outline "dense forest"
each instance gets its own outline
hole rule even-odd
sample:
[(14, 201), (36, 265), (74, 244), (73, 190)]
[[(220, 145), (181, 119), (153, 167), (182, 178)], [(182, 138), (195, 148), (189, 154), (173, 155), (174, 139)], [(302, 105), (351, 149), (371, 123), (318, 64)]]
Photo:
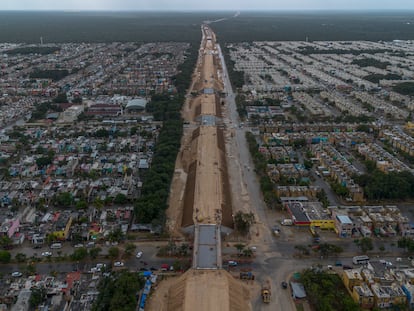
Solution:
[(211, 24), (216, 33), (219, 41), (223, 43), (261, 41), (306, 41), (343, 41), (362, 40), (377, 41), (381, 40), (390, 41), (397, 39), (404, 40), (411, 40), (414, 29), (414, 23), (407, 24), (407, 20), (412, 20), (413, 12), (361, 12), (315, 11), (302, 12), (294, 11), (280, 12), (274, 11), (258, 12), (242, 12), (237, 18), (229, 19), (219, 23)]
[[(164, 41), (193, 42), (200, 40), (200, 24), (206, 20), (213, 20), (234, 15), (234, 12), (74, 12), (21, 12), (5, 11), (0, 13), (0, 42), (16, 42), (39, 43), (42, 36), (44, 43), (61, 42), (123, 42), (127, 41), (146, 42)], [(380, 40), (389, 41), (397, 39), (404, 40), (410, 40), (414, 31), (414, 23), (407, 24), (407, 20), (412, 20), (414, 14), (410, 12), (324, 12), (279, 12), (275, 11), (261, 12), (252, 12), (244, 11), (236, 18), (230, 18), (221, 22), (211, 24), (217, 35), (219, 42), (224, 43), (234, 42), (282, 40), (333, 40), (365, 40), (376, 41)]]
[(57, 81), (69, 75), (69, 71), (65, 69), (61, 70), (55, 70), (57, 69), (51, 70), (45, 70), (37, 69), (30, 73), (29, 77), (32, 79), (38, 78), (41, 79), (52, 79), (53, 81)]
[(395, 172), (385, 173), (377, 169), (374, 169), (366, 174), (359, 176), (355, 176), (354, 179), (364, 190), (365, 197), (369, 200), (382, 200), (386, 199), (401, 200), (410, 199), (414, 198), (414, 175), (409, 172)]

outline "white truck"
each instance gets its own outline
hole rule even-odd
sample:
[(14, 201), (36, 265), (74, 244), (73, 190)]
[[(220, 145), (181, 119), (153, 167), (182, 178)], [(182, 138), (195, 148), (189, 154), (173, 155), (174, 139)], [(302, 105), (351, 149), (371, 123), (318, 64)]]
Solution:
[(292, 226), (293, 224), (293, 220), (291, 219), (283, 219), (281, 222), (282, 225), (287, 226)]

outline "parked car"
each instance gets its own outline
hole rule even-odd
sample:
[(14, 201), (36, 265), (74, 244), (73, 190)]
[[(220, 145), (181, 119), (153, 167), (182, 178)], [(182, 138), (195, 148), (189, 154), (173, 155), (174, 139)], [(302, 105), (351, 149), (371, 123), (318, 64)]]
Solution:
[(42, 252), (41, 255), (45, 257), (49, 257), (52, 256), (52, 253), (50, 252), (45, 251), (47, 252)]
[(281, 285), (283, 289), (287, 289), (288, 285), (287, 282), (283, 281), (282, 283), (281, 281)]
[(353, 269), (353, 267), (348, 265), (344, 265), (342, 266), (343, 270), (348, 270)]
[(22, 275), (22, 273), (17, 271), (13, 272), (12, 272), (11, 276), (12, 274), (12, 277), (21, 277)]
[(239, 264), (235, 261), (230, 260), (229, 262), (228, 260), (228, 265), (231, 266), (236, 266)]
[(138, 251), (136, 255), (136, 258), (141, 258), (143, 254), (143, 252), (142, 251)]
[(51, 244), (50, 248), (53, 249), (58, 249), (62, 248), (62, 243), (54, 243), (52, 244)]
[(75, 245), (74, 244), (74, 248), (80, 248), (84, 247), (84, 245), (80, 243)]
[(118, 262), (114, 262), (113, 266), (114, 264), (114, 267), (123, 267), (124, 265), (124, 263), (120, 261), (116, 261)]
[(95, 242), (88, 242), (86, 246), (89, 248), (91, 248), (95, 247)]

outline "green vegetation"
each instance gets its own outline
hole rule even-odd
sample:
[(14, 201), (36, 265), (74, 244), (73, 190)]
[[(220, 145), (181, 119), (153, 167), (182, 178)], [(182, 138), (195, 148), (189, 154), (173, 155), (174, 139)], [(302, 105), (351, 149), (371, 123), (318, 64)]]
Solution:
[(198, 46), (196, 42), (192, 42), (190, 48), (186, 51), (185, 55), (186, 59), (183, 63), (178, 66), (178, 72), (180, 73), (173, 77), (172, 80), (180, 95), (184, 95), (186, 91), (189, 87), (192, 73), (193, 73), (198, 56)]
[(69, 75), (69, 71), (65, 69), (63, 70), (56, 70), (58, 69), (51, 70), (47, 70), (35, 69), (34, 71), (30, 73), (29, 77), (32, 79), (38, 78), (41, 79), (52, 79), (53, 81), (57, 81)]
[(410, 95), (410, 96), (414, 95), (414, 82), (404, 82), (398, 84), (393, 87), (393, 91), (394, 91), (403, 95)]
[[(127, 41), (144, 42), (169, 41), (186, 42), (200, 42), (200, 24), (207, 19), (212, 20), (233, 15), (229, 12), (178, 12), (174, 13), (164, 12), (14, 12), (0, 12), (0, 29), (8, 29), (0, 33), (0, 42), (16, 42), (39, 43), (39, 38), (42, 34), (44, 43), (57, 42), (123, 42)], [(350, 40), (390, 41), (396, 39), (409, 40), (413, 37), (411, 28), (404, 23), (412, 18), (412, 12), (389, 12), (385, 13), (377, 12), (370, 13), (364, 12), (341, 13), (333, 12), (257, 12), (244, 12), (236, 18), (232, 18), (212, 25), (220, 42), (278, 41), (303, 40), (307, 37), (311, 40), (343, 41)]]
[(29, 47), (23, 47), (17, 48), (3, 52), (6, 54), (11, 55), (23, 54), (21, 55), (32, 54), (39, 54), (44, 55), (53, 53), (57, 51), (59, 51), (62, 49), (59, 47), (50, 47), (36, 46), (33, 46)]
[(47, 113), (52, 112), (58, 112), (62, 111), (61, 108), (49, 102), (41, 102), (43, 103), (39, 103), (35, 104), (34, 109), (32, 112), (30, 123), (37, 120), (46, 118)]
[(360, 249), (363, 253), (366, 253), (368, 251), (374, 250), (373, 249), (373, 243), (372, 239), (367, 237), (362, 237), (364, 238), (358, 239), (354, 241), (356, 244)]
[(234, 70), (235, 62), (231, 59), (230, 54), (230, 50), (228, 47), (224, 46), (223, 45), (222, 50), (223, 56), (225, 61), (229, 77), (233, 88), (237, 89), (242, 87), (245, 81), (244, 80), (244, 72), (242, 71), (236, 71)]
[(340, 277), (336, 274), (331, 274), (324, 271), (317, 271), (308, 269), (302, 272), (300, 279), (306, 290), (309, 301), (316, 311), (357, 311), (361, 310), (357, 304), (352, 299), (344, 286)]
[(258, 145), (254, 136), (251, 132), (246, 132), (246, 139), (248, 144), (249, 150), (253, 159), (254, 164), (256, 173), (260, 176), (260, 187), (263, 194), (264, 200), (269, 208), (273, 208), (278, 204), (279, 200), (274, 190), (273, 184), (270, 178), (266, 173), (267, 161), (264, 155), (260, 153), (258, 149)]
[(96, 259), (98, 256), (102, 251), (103, 250), (99, 247), (95, 247), (89, 250), (89, 255), (92, 259)]
[(385, 74), (387, 75), (379, 74), (372, 74), (365, 76), (362, 78), (373, 83), (379, 83), (381, 79), (382, 80), (402, 80), (402, 78), (400, 75), (396, 74)]
[(381, 49), (371, 50), (373, 49), (361, 50), (357, 50), (351, 49), (347, 50), (341, 49), (327, 49), (325, 50), (317, 49), (313, 47), (305, 47), (301, 49), (300, 53), (305, 55), (314, 54), (338, 54), (336, 55), (347, 54), (359, 55), (362, 54), (371, 54), (389, 52), (392, 50)]
[(120, 251), (118, 247), (110, 247), (108, 251), (109, 258), (113, 260), (118, 258), (120, 253)]
[(41, 304), (46, 301), (47, 296), (46, 289), (42, 286), (39, 288), (33, 287), (31, 290), (31, 295), (29, 299), (29, 304), (31, 308), (35, 308), (39, 306)]
[(165, 94), (161, 95), (153, 95), (151, 101), (147, 106), (147, 111), (151, 112), (156, 120), (163, 121), (163, 125), (160, 131), (155, 149), (151, 166), (146, 175), (140, 197), (134, 206), (134, 211), (137, 223), (151, 223), (155, 225), (163, 225), (165, 221), (165, 214), (170, 186), (175, 166), (175, 161), (180, 147), (183, 128), (183, 124), (180, 112), (184, 99), (185, 91), (189, 87), (191, 80), (191, 75), (197, 59), (197, 49), (191, 49), (191, 53), (180, 67), (181, 72), (175, 77), (179, 93), (174, 96)]
[(321, 256), (322, 256), (325, 258), (329, 257), (330, 256), (336, 256), (343, 252), (343, 248), (340, 246), (339, 246), (332, 244), (324, 243), (319, 245), (318, 250)]
[[(410, 40), (412, 36), (411, 30), (403, 24), (413, 13), (408, 13), (396, 12), (392, 13), (388, 12), (384, 13), (377, 12), (373, 13), (361, 12), (278, 12), (272, 11), (264, 12), (257, 11), (255, 12), (244, 12), (236, 18), (231, 19), (218, 23), (212, 24), (212, 26), (218, 36), (219, 41), (224, 42), (280, 41), (291, 41), (298, 40), (303, 41), (307, 38), (312, 41), (332, 41), (365, 40), (376, 41), (381, 40), (390, 41), (395, 39)], [(357, 53), (364, 53), (362, 50)]]
[(372, 58), (363, 58), (361, 59), (354, 59), (351, 64), (355, 64), (361, 67), (367, 67), (369, 66), (378, 68), (382, 69), (386, 69), (388, 65), (391, 65), (391, 63), (387, 62), (382, 62), (376, 59)]
[(401, 200), (414, 198), (414, 175), (408, 172), (391, 172), (387, 174), (375, 168), (372, 172), (358, 176), (354, 176), (354, 180), (362, 187), (364, 188), (364, 195), (369, 200), (377, 200), (388, 199)]
[(57, 42), (124, 42), (128, 41), (143, 42), (171, 41), (186, 42), (200, 41), (200, 24), (206, 18), (205, 14), (189, 13), (145, 12), (90, 12), (86, 13), (78, 12), (30, 12), (15, 12), (7, 14), (3, 12), (0, 16), (0, 29), (9, 29), (0, 33), (0, 42), (18, 42), (39, 43), (39, 37), (41, 33), (44, 43)]
[(80, 261), (84, 259), (88, 256), (88, 252), (86, 248), (85, 247), (81, 247), (74, 250), (74, 252), (70, 255), (70, 259), (74, 261)]
[(337, 182), (331, 182), (330, 185), (333, 191), (339, 196), (343, 197), (347, 197), (349, 195), (349, 191), (346, 186), (343, 185)]
[(143, 288), (145, 280), (137, 273), (122, 271), (110, 277), (106, 277), (101, 280), (98, 286), (99, 294), (92, 307), (92, 311), (128, 311), (136, 309), (137, 301), (137, 294), (139, 290)]
[(251, 225), (255, 222), (255, 218), (253, 213), (244, 213), (240, 211), (235, 214), (234, 219), (235, 227), (238, 232), (243, 235), (246, 235), (250, 230)]
[(345, 112), (343, 114), (335, 118), (334, 122), (339, 123), (343, 122), (344, 123), (368, 123), (374, 121), (375, 119), (374, 117), (370, 117), (365, 115), (355, 116), (349, 114)]
[(402, 248), (406, 251), (410, 253), (413, 253), (414, 251), (414, 240), (411, 238), (407, 237), (403, 237), (398, 240), (397, 245), (400, 248)]
[(161, 130), (155, 150), (151, 167), (146, 176), (142, 189), (141, 196), (136, 203), (134, 209), (137, 222), (144, 223), (150, 223), (156, 220), (159, 224), (163, 224), (165, 217), (164, 213), (167, 208), (167, 202), (171, 180), (173, 175), (176, 157), (180, 147), (180, 141), (182, 134), (182, 120), (166, 120)]
[(327, 197), (326, 193), (324, 189), (320, 189), (322, 190), (320, 191), (316, 194), (316, 198), (321, 202), (324, 208), (327, 208), (329, 205), (329, 201)]
[(239, 115), (239, 116), (243, 121), (247, 116), (247, 112), (246, 107), (248, 104), (245, 99), (245, 95), (239, 94), (237, 94), (235, 98), (236, 108), (237, 106), (237, 111)]
[(4, 250), (0, 250), (0, 262), (3, 263), (9, 263), (11, 259), (11, 255), (10, 252)]

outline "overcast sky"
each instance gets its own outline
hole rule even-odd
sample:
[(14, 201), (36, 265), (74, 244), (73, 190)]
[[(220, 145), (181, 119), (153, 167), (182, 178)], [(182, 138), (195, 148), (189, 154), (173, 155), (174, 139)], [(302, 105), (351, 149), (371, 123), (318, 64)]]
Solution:
[(0, 0), (0, 10), (121, 10), (119, 11), (128, 10), (247, 10), (251, 9), (258, 10), (267, 10), (314, 9), (341, 10), (345, 9), (352, 10), (379, 10), (383, 9), (404, 10), (414, 10), (414, 0), (248, 0), (206, 0), (202, 1), (188, 0)]

